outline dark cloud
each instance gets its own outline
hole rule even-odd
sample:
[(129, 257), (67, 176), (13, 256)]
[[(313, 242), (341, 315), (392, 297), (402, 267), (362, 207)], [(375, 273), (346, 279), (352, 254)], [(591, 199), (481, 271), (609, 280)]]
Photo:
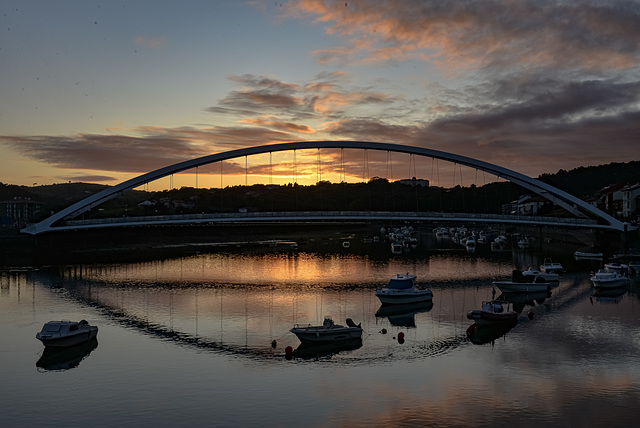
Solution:
[(113, 182), (119, 179), (114, 177), (109, 176), (97, 175), (73, 175), (71, 176), (65, 176), (57, 177), (63, 180), (78, 182)]
[(357, 0), (350, 2), (347, 11), (342, 1), (306, 0), (288, 3), (288, 11), (295, 17), (310, 15), (318, 17), (317, 22), (326, 23), (328, 33), (341, 36), (345, 45), (316, 51), (321, 61), (393, 62), (427, 57), (447, 67), (455, 66), (472, 69), (489, 68), (494, 72), (513, 68), (524, 70), (536, 67), (571, 69), (577, 68), (594, 70), (629, 69), (636, 66), (640, 57), (640, 45), (636, 42), (640, 36), (640, 4), (636, 1), (618, 1), (580, 0), (568, 2), (560, 0), (527, 0), (521, 1), (499, 0), (477, 1), (441, 0), (403, 0), (401, 8), (397, 3), (383, 0)]

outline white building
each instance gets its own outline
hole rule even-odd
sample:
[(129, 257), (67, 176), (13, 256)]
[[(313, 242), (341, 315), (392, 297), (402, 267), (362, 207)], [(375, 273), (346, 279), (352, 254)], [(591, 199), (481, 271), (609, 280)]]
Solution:
[(621, 189), (622, 197), (622, 218), (629, 218), (632, 214), (638, 210), (638, 205), (640, 197), (640, 183), (637, 183), (633, 185), (627, 185)]

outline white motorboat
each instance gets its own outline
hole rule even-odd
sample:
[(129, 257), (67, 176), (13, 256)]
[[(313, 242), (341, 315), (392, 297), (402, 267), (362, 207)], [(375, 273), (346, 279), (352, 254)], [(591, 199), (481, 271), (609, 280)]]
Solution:
[(618, 272), (624, 275), (625, 274), (629, 272), (629, 266), (626, 264), (614, 262), (604, 263), (604, 269), (609, 272)]
[(539, 275), (532, 275), (524, 276), (520, 270), (514, 270), (511, 279), (509, 280), (494, 281), (493, 284), (503, 292), (532, 292), (550, 290), (551, 288), (551, 282)]
[(413, 303), (432, 300), (433, 296), (433, 292), (429, 289), (416, 289), (415, 284), (416, 276), (408, 274), (399, 274), (392, 276), (385, 288), (377, 290), (375, 294), (378, 297), (382, 304), (398, 304)]
[(335, 324), (331, 317), (325, 316), (322, 326), (311, 326), (313, 325), (301, 326), (297, 325), (289, 331), (295, 334), (302, 343), (332, 342), (339, 341), (343, 341), (353, 339), (358, 339), (362, 337), (362, 329), (359, 323), (357, 326), (350, 318), (346, 318), (347, 326)]
[(36, 338), (42, 342), (46, 347), (66, 347), (75, 345), (89, 341), (97, 337), (98, 327), (90, 325), (85, 319), (78, 322), (64, 320), (62, 321), (52, 321), (45, 323), (41, 331), (36, 334)]
[(530, 267), (521, 273), (524, 277), (533, 276), (533, 277), (537, 276), (541, 277), (550, 282), (559, 281), (559, 274), (554, 272), (544, 271), (539, 270)]
[(508, 302), (500, 300), (493, 300), (489, 301), (483, 301), (482, 304), (481, 309), (470, 310), (467, 314), (467, 318), (475, 321), (476, 324), (492, 324), (502, 322), (510, 322), (517, 321), (518, 314), (514, 311), (511, 310)]
[(562, 272), (563, 271), (563, 267), (561, 263), (557, 262), (552, 262), (550, 258), (545, 258), (543, 262), (539, 267), (540, 271), (547, 273), (554, 273), (558, 274)]
[(599, 269), (596, 273), (592, 274), (590, 278), (596, 290), (608, 289), (612, 288), (623, 287), (627, 286), (631, 280), (629, 278), (615, 271), (610, 272), (603, 269)]
[(574, 258), (579, 260), (580, 259), (602, 259), (603, 257), (603, 253), (601, 252), (591, 252), (579, 251), (575, 251), (574, 254)]

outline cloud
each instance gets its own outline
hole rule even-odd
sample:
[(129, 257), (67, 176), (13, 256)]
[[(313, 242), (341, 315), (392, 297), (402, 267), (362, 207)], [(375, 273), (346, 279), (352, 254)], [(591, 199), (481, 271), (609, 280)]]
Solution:
[(638, 65), (640, 46), (637, 41), (640, 36), (640, 7), (636, 1), (603, 2), (595, 0), (586, 0), (569, 2), (558, 0), (528, 0), (522, 1), (500, 0), (471, 2), (455, 0), (407, 0), (400, 3), (385, 1), (358, 0), (346, 2), (335, 0), (303, 0), (288, 2), (286, 10), (289, 17), (299, 19), (313, 15), (317, 24), (326, 26), (326, 32), (343, 40), (345, 45), (315, 51), (321, 64), (333, 61), (372, 62), (405, 61), (411, 59), (428, 60), (450, 69), (484, 69), (500, 70), (507, 66), (523, 70), (533, 67), (572, 69), (579, 68), (595, 71), (614, 69), (629, 69)]
[(162, 47), (165, 43), (164, 38), (150, 38), (143, 36), (137, 36), (134, 40), (134, 44), (138, 46), (150, 49), (158, 49)]
[(118, 179), (114, 177), (109, 176), (97, 175), (74, 175), (67, 176), (61, 176), (57, 178), (64, 180), (76, 182), (108, 182), (117, 181)]

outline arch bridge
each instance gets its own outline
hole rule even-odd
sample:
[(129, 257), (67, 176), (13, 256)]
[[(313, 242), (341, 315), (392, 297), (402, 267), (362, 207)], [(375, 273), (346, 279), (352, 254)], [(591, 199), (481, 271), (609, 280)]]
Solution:
[[(40, 222), (25, 228), (21, 232), (34, 235), (57, 230), (94, 228), (101, 227), (152, 224), (245, 221), (277, 221), (288, 220), (293, 221), (371, 219), (399, 219), (467, 221), (559, 225), (625, 231), (626, 224), (580, 199), (570, 194), (538, 180), (512, 170), (496, 165), (464, 156), (431, 149), (390, 143), (347, 141), (308, 141), (256, 146), (214, 154), (170, 165), (141, 175), (99, 192), (71, 205)], [(117, 219), (110, 221), (71, 221), (77, 216), (115, 197), (123, 191), (129, 190), (167, 176), (204, 165), (241, 157), (285, 151), (295, 151), (304, 149), (360, 149), (402, 153), (438, 159), (484, 171), (500, 178), (505, 179), (545, 198), (576, 216), (575, 219), (540, 218), (531, 216), (501, 216), (457, 214), (444, 216), (437, 213), (410, 213), (332, 212), (308, 213), (304, 215), (297, 213), (243, 213), (224, 215), (166, 216), (159, 216), (155, 218)]]

